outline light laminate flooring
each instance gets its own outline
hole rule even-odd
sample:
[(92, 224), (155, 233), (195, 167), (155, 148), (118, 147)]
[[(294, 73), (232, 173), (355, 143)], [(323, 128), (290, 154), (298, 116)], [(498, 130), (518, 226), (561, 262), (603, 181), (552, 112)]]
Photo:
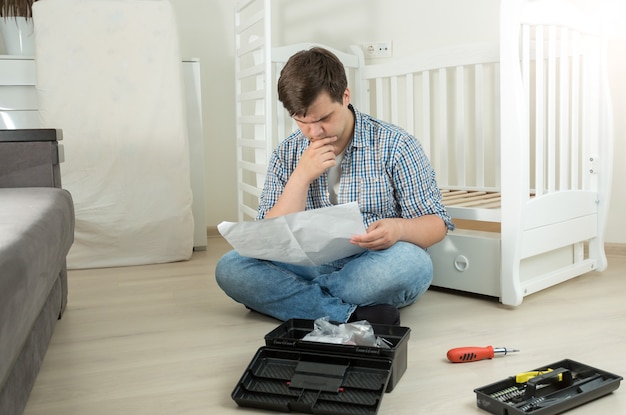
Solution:
[[(276, 413), (237, 407), (230, 394), (258, 348), (264, 345), (263, 337), (280, 323), (276, 320), (251, 312), (226, 297), (214, 282), (214, 267), (217, 259), (230, 248), (220, 237), (210, 238), (207, 251), (195, 252), (189, 261), (158, 265), (69, 271), (70, 298), (66, 313), (57, 325), (48, 351), (25, 412), (26, 415), (201, 414), (233, 414)], [(408, 368), (393, 392), (385, 394), (378, 414), (488, 414), (476, 406), (474, 389), (525, 371), (569, 358), (622, 376), (626, 375), (626, 257), (612, 255), (605, 273), (591, 273), (527, 297), (519, 307), (511, 308), (492, 300), (430, 289), (416, 304), (401, 311), (402, 325), (412, 328), (408, 349)], [(519, 347), (521, 353), (473, 363), (451, 364), (446, 359), (447, 349), (466, 345)], [(572, 415), (626, 414), (626, 386), (622, 385), (616, 392), (568, 412)]]

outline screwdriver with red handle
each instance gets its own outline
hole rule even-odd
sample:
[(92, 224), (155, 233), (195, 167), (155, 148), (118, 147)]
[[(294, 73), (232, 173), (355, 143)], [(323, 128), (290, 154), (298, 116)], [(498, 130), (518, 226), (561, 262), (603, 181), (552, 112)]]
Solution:
[(503, 356), (513, 352), (520, 352), (516, 349), (510, 349), (503, 347), (495, 347), (490, 346), (482, 347), (473, 347), (463, 347), (450, 349), (447, 353), (447, 357), (451, 362), (456, 363), (472, 362), (487, 359), (491, 359), (495, 356)]

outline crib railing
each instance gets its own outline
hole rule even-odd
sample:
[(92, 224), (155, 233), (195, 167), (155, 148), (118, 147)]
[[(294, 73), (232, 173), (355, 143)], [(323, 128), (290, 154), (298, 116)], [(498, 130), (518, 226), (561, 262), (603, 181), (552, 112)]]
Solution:
[[(361, 75), (366, 96), (363, 109), (378, 118), (400, 125), (419, 139), (435, 169), (445, 202), (454, 217), (488, 221), (501, 221), (500, 202), (503, 170), (523, 177), (513, 191), (522, 193), (521, 200), (529, 201), (549, 193), (568, 191), (596, 191), (599, 185), (597, 172), (602, 152), (598, 138), (605, 135), (600, 118), (606, 113), (600, 76), (602, 41), (587, 25), (579, 27), (555, 21), (544, 21), (533, 16), (531, 7), (526, 23), (520, 27), (518, 63), (502, 81), (499, 44), (475, 44), (424, 52), (405, 60), (362, 67)], [(523, 127), (502, 137), (502, 122), (511, 122), (501, 114), (501, 88), (513, 88), (509, 79), (517, 79), (523, 88), (523, 100), (508, 108), (522, 118)], [(502, 146), (524, 147), (519, 153), (505, 151)]]
[(361, 72), (364, 85), (361, 89), (367, 92), (364, 110), (376, 117), (399, 125), (418, 138), (436, 170), (438, 183), (443, 188), (490, 191), (499, 191), (499, 163), (494, 163), (499, 157), (498, 44), (478, 44), (423, 52), (402, 61), (365, 66)]
[[(599, 27), (591, 26), (592, 18), (576, 12), (570, 4), (562, 2), (528, 2), (516, 0), (501, 9), (501, 81), (502, 150), (501, 301), (506, 304), (519, 305), (523, 296), (593, 270), (604, 270), (607, 264), (603, 246), (612, 170), (612, 148), (611, 111), (605, 69), (605, 42)], [(567, 252), (566, 261), (559, 267), (545, 270), (545, 266), (533, 269), (530, 265), (539, 258), (558, 252)]]
[(520, 39), (522, 55), (521, 64), (524, 81), (526, 98), (529, 108), (527, 122), (530, 127), (529, 143), (532, 162), (529, 180), (537, 196), (556, 191), (597, 189), (595, 165), (597, 164), (601, 106), (600, 101), (601, 88), (599, 75), (600, 65), (601, 39), (596, 35), (591, 35), (568, 27), (553, 25), (546, 26), (525, 24), (522, 28)]
[(419, 139), (436, 172), (438, 184), (441, 188), (445, 203), (453, 216), (457, 218), (499, 222), (500, 193), (500, 121), (498, 44), (472, 44), (422, 52), (401, 61), (365, 66), (361, 71), (363, 85), (362, 90), (366, 92), (364, 110), (378, 118), (397, 124)]

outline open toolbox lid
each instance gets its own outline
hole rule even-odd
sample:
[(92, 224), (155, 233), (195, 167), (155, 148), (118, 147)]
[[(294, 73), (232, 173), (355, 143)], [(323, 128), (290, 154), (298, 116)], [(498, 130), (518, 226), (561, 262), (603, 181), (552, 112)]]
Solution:
[(392, 363), (390, 359), (374, 359), (344, 355), (334, 355), (296, 350), (286, 350), (275, 348), (263, 347), (259, 349), (231, 395), (238, 405), (284, 412), (318, 413), (344, 415), (361, 414), (365, 415), (377, 413), (390, 377)]
[(543, 415), (551, 415), (558, 414), (608, 394), (615, 390), (619, 387), (622, 377), (569, 359), (566, 359), (543, 367), (519, 374), (489, 385), (475, 389), (478, 407), (497, 415), (520, 415), (524, 414)]
[(377, 413), (385, 392), (390, 392), (406, 370), (407, 364), (407, 345), (410, 329), (406, 327), (379, 325), (372, 325), (375, 335), (384, 339), (391, 346), (387, 349), (370, 346), (356, 346), (305, 341), (303, 337), (314, 329), (314, 320), (292, 319), (280, 325), (265, 336), (266, 345), (258, 350), (231, 395), (238, 405), (287, 412), (295, 412), (346, 415), (359, 414), (368, 415)]

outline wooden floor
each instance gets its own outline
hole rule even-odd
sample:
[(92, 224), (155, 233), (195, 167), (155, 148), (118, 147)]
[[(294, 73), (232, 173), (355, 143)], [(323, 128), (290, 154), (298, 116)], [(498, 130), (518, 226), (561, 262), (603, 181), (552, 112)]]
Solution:
[[(257, 349), (263, 345), (263, 336), (280, 323), (250, 311), (228, 299), (217, 287), (214, 278), (215, 261), (230, 248), (221, 238), (210, 238), (207, 252), (196, 252), (189, 262), (134, 267), (70, 271), (70, 303), (64, 317), (58, 324), (26, 410), (26, 415), (201, 414), (230, 414), (275, 413), (239, 408), (229, 395)], [(568, 358), (620, 375), (626, 375), (626, 257), (609, 257), (609, 269), (601, 274), (592, 273), (530, 296), (517, 308), (508, 308), (494, 301), (430, 289), (415, 305), (401, 310), (402, 324), (412, 329), (408, 346), (408, 369), (392, 393), (385, 394), (379, 414), (487, 414), (476, 406), (474, 389), (516, 374)], [(489, 345), (519, 348), (522, 352), (506, 357), (472, 363), (452, 364), (446, 360), (447, 349), (465, 345)], [(626, 385), (614, 393), (567, 413), (572, 414), (626, 414)]]

